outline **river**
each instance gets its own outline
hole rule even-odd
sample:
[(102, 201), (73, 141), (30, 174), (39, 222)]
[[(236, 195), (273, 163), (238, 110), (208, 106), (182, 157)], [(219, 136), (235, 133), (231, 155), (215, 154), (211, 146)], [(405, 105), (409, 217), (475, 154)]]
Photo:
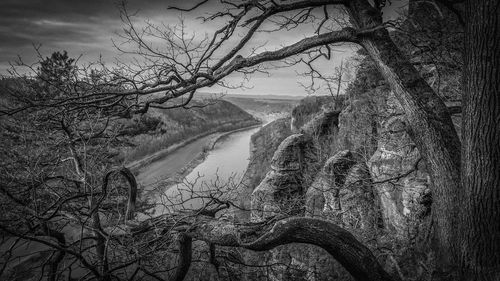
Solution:
[[(260, 127), (254, 127), (244, 130), (242, 130), (227, 134), (219, 138), (207, 155), (203, 162), (196, 166), (184, 179), (182, 183), (171, 186), (163, 192), (155, 195), (154, 201), (159, 204), (155, 210), (155, 215), (171, 211), (182, 209), (197, 209), (211, 201), (210, 194), (222, 199), (234, 199), (235, 194), (234, 192), (242, 177), (248, 165), (250, 153), (250, 140), (252, 135), (260, 129)], [(152, 168), (155, 172), (159, 172), (158, 167), (162, 167), (168, 170), (170, 165), (176, 165), (176, 163), (171, 161), (167, 157), (154, 163), (149, 167), (144, 168), (148, 170)], [(188, 144), (184, 149), (193, 149), (192, 146), (200, 146), (200, 143), (196, 142)], [(146, 178), (142, 177), (141, 183), (150, 182)]]

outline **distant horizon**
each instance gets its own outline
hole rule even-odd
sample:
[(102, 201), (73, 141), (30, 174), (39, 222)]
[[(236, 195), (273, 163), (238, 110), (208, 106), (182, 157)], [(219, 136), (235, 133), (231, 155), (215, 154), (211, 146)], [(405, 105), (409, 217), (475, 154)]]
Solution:
[[(40, 52), (44, 58), (54, 52), (66, 50), (70, 57), (77, 58), (83, 64), (93, 62), (102, 58), (106, 64), (111, 64), (116, 60), (131, 61), (132, 57), (120, 53), (114, 46), (112, 40), (118, 44), (121, 42), (118, 34), (123, 28), (118, 5), (113, 1), (90, 0), (82, 1), (48, 0), (41, 1), (33, 0), (3, 0), (0, 5), (0, 76), (8, 75), (9, 63), (15, 61), (18, 55), (28, 64), (38, 61), (34, 45), (41, 44)], [(307, 92), (300, 84), (307, 84), (309, 79), (298, 74), (309, 70), (303, 64), (285, 68), (269, 69), (267, 74), (258, 72), (246, 78), (238, 72), (223, 79), (230, 85), (244, 84), (245, 88), (228, 89), (215, 86), (202, 90), (235, 94), (260, 95), (264, 92), (271, 95), (286, 96), (307, 96)], [(220, 10), (220, 4), (211, 2), (192, 12), (182, 12), (166, 9), (172, 5), (183, 7), (191, 7), (199, 1), (194, 0), (171, 1), (152, 0), (145, 3), (138, 0), (129, 0), (126, 5), (132, 13), (138, 11), (133, 21), (140, 27), (146, 19), (159, 24), (176, 25), (182, 17), (186, 24), (187, 32), (201, 36), (205, 33), (211, 34), (220, 26), (220, 21), (202, 23), (196, 17)], [(282, 31), (270, 33), (264, 32), (256, 33), (248, 46), (259, 46), (257, 53), (264, 51), (275, 50), (314, 34), (314, 25), (304, 24), (290, 31)], [(317, 69), (331, 76), (333, 69), (354, 55), (358, 47), (347, 44), (339, 46), (332, 46), (332, 60), (318, 62)], [(330, 94), (325, 87), (317, 91), (322, 95)], [(247, 55), (254, 50), (242, 49), (243, 56)]]
[[(228, 97), (229, 98), (263, 98), (265, 97), (269, 99), (283, 99), (298, 100), (302, 99), (306, 97), (317, 96), (331, 96), (328, 94), (316, 94), (294, 95), (278, 95), (265, 93), (253, 94), (235, 93), (231, 93), (229, 94), (223, 94), (222, 98)], [(222, 93), (199, 92), (195, 93), (201, 95), (218, 95)], [(343, 95), (342, 93), (341, 96)]]

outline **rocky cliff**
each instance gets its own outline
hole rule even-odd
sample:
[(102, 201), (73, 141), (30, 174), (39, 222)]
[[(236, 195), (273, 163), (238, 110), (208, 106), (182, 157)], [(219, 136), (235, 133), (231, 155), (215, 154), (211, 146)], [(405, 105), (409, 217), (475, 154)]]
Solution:
[[(307, 97), (292, 110), (290, 129), (294, 134), (282, 142), (274, 153), (273, 162), (287, 165), (270, 165), (265, 178), (260, 171), (260, 184), (256, 184), (251, 197), (252, 220), (257, 221), (292, 210), (294, 215), (317, 217), (331, 221), (347, 229), (372, 250), (389, 272), (404, 280), (429, 280), (433, 256), (432, 251), (428, 251), (431, 226), (430, 216), (432, 200), (432, 186), (424, 159), (413, 142), (404, 111), (371, 60), (361, 50), (355, 79), (347, 88), (345, 99), (335, 101), (330, 97)], [(459, 88), (460, 50), (453, 49), (461, 39), (459, 35), (446, 36), (441, 30), (456, 29), (454, 22), (428, 29), (428, 15), (437, 16), (435, 7), (415, 1), (410, 1), (410, 18), (404, 27), (409, 29), (410, 38), (393, 34), (396, 41), (433, 88), (449, 106), (454, 124), (460, 124), (460, 106)], [(273, 250), (263, 258), (257, 260), (262, 265), (277, 264), (266, 277), (273, 280), (352, 280), (342, 268), (326, 254), (314, 247), (303, 245), (288, 245)], [(408, 42), (414, 40), (425, 43), (439, 42), (439, 48), (419, 49)], [(296, 204), (303, 204), (301, 212)], [(438, 16), (441, 24), (443, 15)]]
[[(331, 118), (321, 118), (317, 115), (325, 114), (327, 112), (338, 111), (342, 106), (343, 98), (334, 98), (331, 96), (311, 96), (303, 99), (292, 109), (291, 116), (291, 121), (290, 123), (291, 129), (294, 133), (298, 133), (307, 127), (307, 125), (311, 128), (312, 124), (316, 123), (320, 120), (324, 122), (331, 121)], [(310, 122), (314, 119), (316, 119), (316, 122)]]
[[(390, 90), (381, 83), (369, 88), (364, 92), (350, 95), (342, 104), (329, 104), (327, 100), (317, 99), (315, 111), (310, 99), (293, 110), (290, 126), (291, 130), (296, 133), (284, 139), (276, 149), (270, 163), (268, 158), (264, 163), (268, 169), (264, 178), (262, 169), (252, 175), (260, 181), (251, 194), (252, 220), (257, 221), (278, 215), (301, 215), (317, 217), (332, 221), (349, 230), (375, 251), (384, 248), (380, 261), (393, 273), (404, 276), (411, 274), (423, 275), (428, 256), (407, 255), (410, 246), (413, 252), (425, 242), (432, 198), (430, 182), (425, 163), (412, 140), (406, 124), (404, 112)], [(300, 271), (305, 280), (350, 280), (343, 269), (327, 255), (310, 246), (300, 245), (292, 245), (274, 249), (264, 261), (278, 263), (285, 257), (288, 266), (275, 271), (273, 280), (285, 280)], [(253, 146), (254, 155), (265, 148), (268, 153), (268, 146)], [(251, 165), (262, 167), (255, 162)], [(266, 139), (261, 134), (260, 139)]]
[(316, 171), (315, 165), (317, 161), (316, 156), (315, 149), (312, 138), (308, 135), (302, 134), (295, 134), (286, 138), (278, 147), (271, 161), (271, 168), (259, 185), (253, 190), (251, 198), (252, 220), (256, 221), (260, 221), (269, 217), (280, 215), (291, 216), (303, 214), (303, 208), (305, 200), (306, 187), (311, 183), (311, 179)]
[(265, 177), (271, 166), (271, 161), (274, 153), (283, 140), (287, 137), (292, 134), (290, 127), (290, 118), (282, 118), (274, 121), (261, 128), (258, 132), (252, 135), (250, 143), (250, 157), (248, 166), (238, 191), (239, 204), (243, 210), (237, 210), (237, 219), (246, 221), (250, 219), (250, 215), (251, 203), (250, 199), (253, 191)]

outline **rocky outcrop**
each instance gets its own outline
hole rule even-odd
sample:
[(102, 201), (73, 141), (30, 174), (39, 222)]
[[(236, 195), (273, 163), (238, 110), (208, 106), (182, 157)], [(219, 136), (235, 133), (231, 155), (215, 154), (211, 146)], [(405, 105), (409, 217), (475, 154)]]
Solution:
[(292, 116), (291, 123), (291, 130), (295, 133), (300, 133), (304, 129), (305, 125), (315, 118), (318, 119), (317, 115), (323, 112), (329, 111), (330, 112), (336, 111), (340, 111), (343, 103), (343, 98), (335, 99), (331, 96), (313, 96), (302, 99), (298, 105), (293, 108), (291, 115)]
[(345, 102), (345, 107), (340, 113), (338, 123), (339, 130), (335, 142), (335, 151), (339, 151), (349, 149), (357, 159), (366, 161), (373, 153), (377, 149), (378, 130), (380, 120), (385, 117), (384, 109), (387, 93), (387, 88), (383, 86), (379, 86), (361, 94), (349, 97)]
[(380, 122), (380, 134), (377, 149), (368, 163), (379, 199), (386, 229), (390, 231), (399, 238), (404, 238), (414, 231), (419, 222), (420, 218), (429, 213), (430, 181), (423, 161), (418, 150), (408, 134), (404, 117), (402, 110), (392, 93), (389, 93), (386, 104), (386, 111), (389, 116)]
[(271, 169), (263, 180), (252, 193), (252, 220), (258, 221), (277, 214), (296, 215), (300, 214), (303, 210), (306, 187), (311, 183), (311, 179), (316, 172), (315, 149), (311, 137), (303, 134), (294, 134), (285, 139), (279, 146), (274, 155), (271, 161)]
[(325, 108), (300, 128), (300, 131), (311, 136), (316, 137), (331, 135), (336, 135), (338, 131), (338, 122), (340, 111), (333, 108), (328, 107)]
[(263, 127), (251, 137), (250, 146), (250, 156), (249, 163), (238, 190), (238, 197), (240, 209), (235, 210), (237, 219), (244, 221), (248, 221), (250, 219), (251, 199), (251, 194), (264, 178), (271, 168), (271, 161), (275, 152), (284, 139), (292, 134), (290, 130), (290, 118), (281, 118), (270, 123)]
[[(357, 237), (371, 247), (383, 246), (394, 251), (395, 256), (383, 261), (395, 270), (401, 270), (398, 261), (408, 258), (396, 250), (402, 243), (406, 245), (420, 233), (422, 221), (429, 217), (431, 199), (430, 186), (425, 164), (407, 131), (404, 113), (393, 95), (385, 86), (381, 85), (349, 98), (340, 112), (332, 106), (320, 107), (315, 114), (292, 116), (292, 129), (300, 134), (293, 135), (284, 140), (277, 149), (271, 162), (269, 171), (252, 194), (252, 218), (255, 222), (276, 214), (303, 215), (318, 217), (332, 221), (351, 231)], [(295, 272), (300, 280), (346, 280), (350, 278), (336, 262), (313, 247), (301, 245), (290, 245), (271, 251), (265, 261), (272, 263), (287, 263), (289, 267), (273, 273), (272, 280), (290, 280)]]
[[(394, 97), (386, 87), (378, 86), (365, 93), (352, 97), (347, 101), (344, 109), (333, 119), (328, 120), (325, 108), (301, 126), (300, 131), (305, 133), (318, 132), (327, 132), (319, 138), (332, 146), (327, 151), (333, 156), (328, 158), (308, 189), (306, 196), (306, 215), (320, 217), (337, 223), (350, 231), (360, 239), (372, 247), (383, 244), (389, 248), (396, 247), (400, 241), (408, 241), (416, 236), (423, 219), (428, 214), (431, 197), (429, 193), (429, 184), (424, 162), (406, 130), (404, 114)], [(314, 269), (315, 265), (308, 262), (306, 258), (311, 260), (328, 259), (313, 249), (305, 247), (302, 251), (302, 255), (294, 260), (306, 272)], [(321, 268), (328, 276), (334, 276), (338, 279), (349, 279), (335, 261), (329, 261), (329, 268)], [(318, 130), (312, 128), (323, 128), (320, 124), (331, 123), (330, 130)], [(393, 266), (396, 259), (388, 260), (388, 266)], [(301, 252), (289, 247), (288, 252)]]
[(378, 206), (377, 206), (373, 190), (371, 175), (365, 162), (359, 162), (350, 169), (343, 186), (340, 188), (338, 197), (339, 199), (342, 225), (347, 229), (358, 230), (363, 233), (363, 237), (374, 236), (377, 228), (376, 224), (378, 219), (376, 210)]
[[(303, 133), (290, 136), (282, 142), (273, 157), (270, 171), (265, 178), (252, 194), (252, 220), (258, 221), (270, 216), (278, 214), (288, 214), (303, 215), (305, 201), (308, 197), (307, 207), (311, 202), (309, 194), (315, 191), (319, 193), (318, 199), (325, 203), (325, 195), (321, 192), (323, 187), (338, 195), (338, 190), (333, 190), (330, 185), (331, 179), (324, 176), (328, 174), (337, 174), (337, 179), (332, 181), (341, 187), (348, 175), (347, 171), (355, 164), (349, 151), (337, 155), (337, 160), (332, 160), (322, 170), (321, 175), (316, 176), (318, 168), (323, 162), (319, 156), (319, 152), (328, 153), (330, 148), (322, 148), (321, 145), (330, 143), (338, 130), (338, 121), (339, 111), (324, 106), (319, 112), (298, 129)], [(274, 250), (260, 260), (273, 264), (280, 264), (284, 265), (273, 269), (271, 275), (266, 277), (275, 280), (352, 280), (346, 271), (327, 254), (314, 246), (302, 245), (287, 245)], [(315, 188), (320, 184), (318, 178), (322, 178), (326, 181), (322, 186)], [(334, 203), (329, 201), (331, 207)], [(326, 192), (326, 197), (330, 193)]]
[(375, 230), (377, 221), (376, 202), (372, 188), (371, 177), (369, 170), (365, 163), (356, 163), (353, 155), (348, 149), (340, 152), (327, 160), (322, 170), (318, 175), (309, 189), (306, 196), (306, 207), (307, 215), (315, 217), (320, 217), (334, 222), (348, 229), (358, 232), (371, 232), (371, 230)]
[[(399, 239), (407, 239), (408, 231), (413, 232), (416, 225), (420, 224), (421, 218), (429, 213), (428, 206), (430, 198), (429, 182), (424, 163), (418, 150), (408, 134), (406, 125), (404, 112), (393, 94), (384, 85), (373, 88), (365, 92), (350, 97), (346, 102), (346, 106), (339, 116), (339, 127), (335, 147), (335, 151), (350, 150), (356, 162), (365, 167), (359, 167), (359, 176), (363, 175), (364, 180), (356, 183), (357, 191), (351, 194), (350, 189), (345, 189), (346, 195), (355, 197), (367, 204), (373, 204), (371, 208), (358, 210), (362, 212), (371, 212), (375, 217), (381, 212), (384, 228)], [(373, 221), (367, 222), (365, 229), (374, 227), (377, 223)], [(363, 215), (359, 214), (346, 226), (352, 225), (360, 216), (365, 217), (368, 213)], [(365, 196), (375, 196), (372, 200)], [(359, 201), (353, 205), (360, 205)]]
[(344, 185), (345, 179), (350, 169), (355, 163), (352, 153), (348, 150), (344, 150), (339, 152), (331, 158), (327, 160), (321, 171), (316, 178), (308, 190), (306, 197), (306, 208), (308, 216), (327, 218), (338, 222), (337, 218), (337, 214), (340, 210), (340, 205), (339, 194), (340, 188)]

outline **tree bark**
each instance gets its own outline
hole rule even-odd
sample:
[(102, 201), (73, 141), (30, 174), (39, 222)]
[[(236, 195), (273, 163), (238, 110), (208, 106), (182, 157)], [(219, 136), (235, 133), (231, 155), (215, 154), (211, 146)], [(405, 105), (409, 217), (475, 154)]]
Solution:
[(462, 232), (461, 262), (465, 270), (464, 279), (471, 280), (500, 280), (500, 92), (500, 6), (498, 0), (482, 0), (480, 1), (466, 1), (465, 17), (466, 27), (464, 63), (464, 93), (463, 100), (464, 110), (463, 117), (462, 183), (464, 188), (461, 199), (463, 203), (463, 211), (461, 220)]
[(129, 184), (127, 206), (125, 216), (125, 220), (132, 220), (134, 217), (136, 209), (137, 193), (137, 182), (134, 175), (133, 174), (128, 168), (124, 167), (123, 167), (119, 169), (119, 171), (126, 179)]
[[(181, 219), (172, 220), (179, 226), (177, 230), (188, 237), (204, 241), (214, 245), (240, 247), (256, 251), (264, 251), (272, 249), (278, 246), (293, 243), (307, 243), (321, 247), (334, 257), (356, 280), (365, 281), (396, 280), (385, 271), (371, 251), (347, 231), (328, 221), (318, 219), (298, 217), (281, 220), (274, 223), (269, 222), (238, 224), (227, 221), (218, 220), (210, 216), (195, 216), (189, 217), (184, 215)], [(181, 264), (176, 276), (176, 280), (182, 280), (187, 272), (186, 264), (189, 264), (191, 260), (190, 256), (184, 256), (180, 258)], [(150, 227), (158, 227), (157, 223), (149, 225), (142, 225), (135, 233), (146, 233)], [(191, 251), (181, 247), (182, 255), (191, 255)], [(161, 226), (173, 229), (167, 218), (165, 221), (169, 225)], [(185, 246), (191, 244), (189, 239), (188, 243), (180, 244)]]
[(182, 281), (188, 272), (190, 266), (192, 261), (192, 238), (184, 234), (180, 234), (178, 239), (179, 247), (179, 259), (177, 267), (175, 272), (172, 278), (172, 280), (178, 281)]
[(102, 229), (99, 214), (98, 208), (92, 215), (92, 226), (96, 241), (96, 253), (98, 260), (98, 266), (99, 270), (102, 275), (99, 279), (105, 281), (110, 281), (111, 279), (109, 275), (109, 267), (106, 248), (106, 238), (102, 234)]
[[(460, 142), (449, 113), (444, 103), (425, 81), (411, 63), (399, 50), (390, 37), (387, 30), (382, 28), (361, 37), (359, 42), (367, 51), (390, 86), (405, 112), (412, 137), (428, 165), (433, 187), (433, 201), (432, 210), (435, 223), (436, 252), (439, 256), (439, 267), (447, 272), (456, 271), (457, 267), (456, 242), (456, 229), (458, 214), (457, 205), (460, 186)], [(351, 1), (348, 7), (353, 23), (358, 29), (369, 29), (382, 25), (382, 19), (379, 12), (372, 7), (364, 0)]]

